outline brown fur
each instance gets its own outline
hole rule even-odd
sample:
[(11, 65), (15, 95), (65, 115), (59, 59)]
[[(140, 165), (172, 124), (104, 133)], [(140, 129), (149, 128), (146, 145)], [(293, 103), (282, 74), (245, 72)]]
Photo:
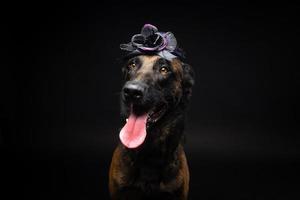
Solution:
[[(126, 157), (126, 151), (122, 145), (118, 145), (113, 154), (112, 160), (109, 173), (109, 189), (112, 199), (112, 200), (127, 199), (135, 200), (136, 199), (141, 199), (141, 196), (136, 194), (126, 193), (122, 194), (125, 196), (119, 196), (118, 189), (122, 187), (126, 188), (131, 186), (131, 179), (130, 175), (133, 174), (135, 169), (131, 167), (134, 162)], [(185, 154), (182, 146), (180, 145), (178, 149), (177, 155), (179, 159), (179, 168), (176, 173), (173, 179), (165, 181), (161, 181), (159, 186), (160, 190), (171, 193), (178, 193), (178, 200), (186, 200), (188, 196), (189, 184), (189, 171), (187, 162)]]

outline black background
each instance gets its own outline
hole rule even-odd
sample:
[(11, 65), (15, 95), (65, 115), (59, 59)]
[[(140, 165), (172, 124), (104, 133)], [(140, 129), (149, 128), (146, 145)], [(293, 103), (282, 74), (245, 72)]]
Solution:
[(30, 3), (3, 5), (1, 18), (3, 22), (1, 82), (1, 119), (0, 140), (2, 159), (1, 182), (5, 184), (0, 189), (12, 198), (17, 197), (33, 199), (108, 199), (108, 170), (112, 153), (118, 141), (118, 132), (122, 124), (119, 115), (119, 91), (122, 85), (119, 43), (129, 42), (132, 35), (139, 32), (144, 23), (152, 23), (163, 31), (172, 31), (187, 55), (187, 63), (192, 65), (196, 73), (196, 83), (191, 104), (189, 109), (186, 130), (187, 139), (185, 147), (190, 167), (191, 178), (190, 187), (190, 199), (300, 199), (300, 182), (297, 174), (300, 164), (300, 143), (298, 123), (298, 92), (299, 76), (297, 70), (299, 24), (298, 20), (299, 6), (294, 4), (273, 4), (202, 3), (197, 5), (186, 2), (134, 2), (123, 4), (112, 1), (105, 5), (100, 3)]

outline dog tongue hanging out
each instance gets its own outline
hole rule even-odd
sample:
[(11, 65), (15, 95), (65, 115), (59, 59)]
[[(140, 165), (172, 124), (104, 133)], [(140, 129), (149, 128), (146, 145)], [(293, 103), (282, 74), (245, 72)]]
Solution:
[(122, 144), (128, 148), (135, 148), (141, 145), (144, 141), (146, 137), (146, 128), (147, 118), (147, 114), (145, 114), (140, 116), (134, 115), (136, 114), (131, 113), (126, 123), (122, 129), (121, 130), (119, 136), (122, 143)]
[(122, 113), (127, 119), (120, 131), (119, 136), (120, 142), (115, 151), (111, 162), (109, 178), (109, 188), (112, 200), (132, 199), (130, 200), (163, 199), (171, 199), (186, 200), (188, 195), (189, 181), (189, 174), (188, 167), (181, 139), (183, 134), (184, 125), (184, 112), (191, 95), (193, 80), (193, 72), (190, 66), (183, 62), (184, 58), (183, 53), (177, 46), (177, 42), (175, 36), (170, 32), (159, 32), (155, 26), (146, 23), (142, 29), (140, 34), (134, 34), (129, 43), (120, 45), (121, 49), (127, 52), (124, 58), (125, 62), (123, 69), (125, 79), (125, 83), (121, 92), (121, 107)]
[[(171, 32), (163, 33), (164, 32), (159, 32), (155, 26), (147, 24), (142, 28), (141, 34), (137, 34), (132, 37), (131, 43), (121, 45), (121, 49), (131, 52), (125, 57), (127, 58), (134, 57), (140, 55), (159, 55), (158, 57), (164, 58), (166, 60), (171, 61), (175, 58), (177, 54), (183, 56), (181, 51), (177, 48), (177, 42), (175, 37)], [(146, 128), (147, 120), (147, 114), (137, 115), (132, 110), (128, 118), (126, 123), (120, 132), (119, 137), (123, 145), (129, 148), (137, 148), (143, 143), (146, 138), (147, 132)], [(145, 97), (142, 86), (134, 88), (140, 92), (144, 98)], [(125, 98), (124, 101), (128, 103), (135, 103), (130, 101), (135, 100), (129, 96), (129, 100)], [(147, 75), (149, 75), (149, 68), (143, 67), (146, 69), (141, 69), (142, 72), (148, 71)], [(129, 80), (127, 86), (132, 82), (135, 86), (139, 82), (133, 82)], [(130, 65), (138, 67), (136, 61), (132, 61), (134, 62)], [(154, 62), (152, 58), (150, 62)], [(139, 104), (142, 104), (142, 98), (141, 101)], [(139, 68), (143, 68), (141, 65)]]

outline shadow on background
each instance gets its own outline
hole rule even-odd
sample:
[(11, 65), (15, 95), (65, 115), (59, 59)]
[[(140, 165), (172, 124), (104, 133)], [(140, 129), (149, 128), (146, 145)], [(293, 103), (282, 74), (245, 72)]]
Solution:
[(1, 77), (1, 118), (0, 141), (2, 156), (2, 167), (1, 180), (4, 184), (3, 191), (12, 197), (18, 197), (34, 199), (108, 199), (107, 175), (112, 152), (118, 141), (118, 132), (122, 124), (119, 115), (119, 90), (122, 84), (119, 43), (128, 42), (133, 33), (138, 33), (144, 23), (154, 23), (159, 29), (173, 32), (177, 38), (180, 45), (187, 53), (187, 62), (194, 67), (196, 74), (196, 84), (188, 115), (186, 132), (187, 138), (185, 146), (191, 172), (190, 199), (299, 199), (299, 129), (297, 125), (299, 76), (296, 72), (299, 26), (297, 20), (299, 5), (267, 5), (217, 4), (185, 5), (161, 3), (129, 3), (125, 5), (117, 4), (111, 5), (81, 3), (60, 5), (44, 4), (7, 5), (9, 15), (5, 13), (4, 62)]

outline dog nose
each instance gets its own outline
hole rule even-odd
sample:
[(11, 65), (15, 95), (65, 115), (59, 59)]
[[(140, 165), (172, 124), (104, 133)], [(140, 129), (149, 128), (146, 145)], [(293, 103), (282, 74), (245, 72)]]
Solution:
[(136, 82), (127, 82), (123, 88), (123, 93), (125, 100), (129, 102), (133, 101), (136, 102), (141, 101), (144, 95), (145, 90), (145, 86), (143, 84)]

